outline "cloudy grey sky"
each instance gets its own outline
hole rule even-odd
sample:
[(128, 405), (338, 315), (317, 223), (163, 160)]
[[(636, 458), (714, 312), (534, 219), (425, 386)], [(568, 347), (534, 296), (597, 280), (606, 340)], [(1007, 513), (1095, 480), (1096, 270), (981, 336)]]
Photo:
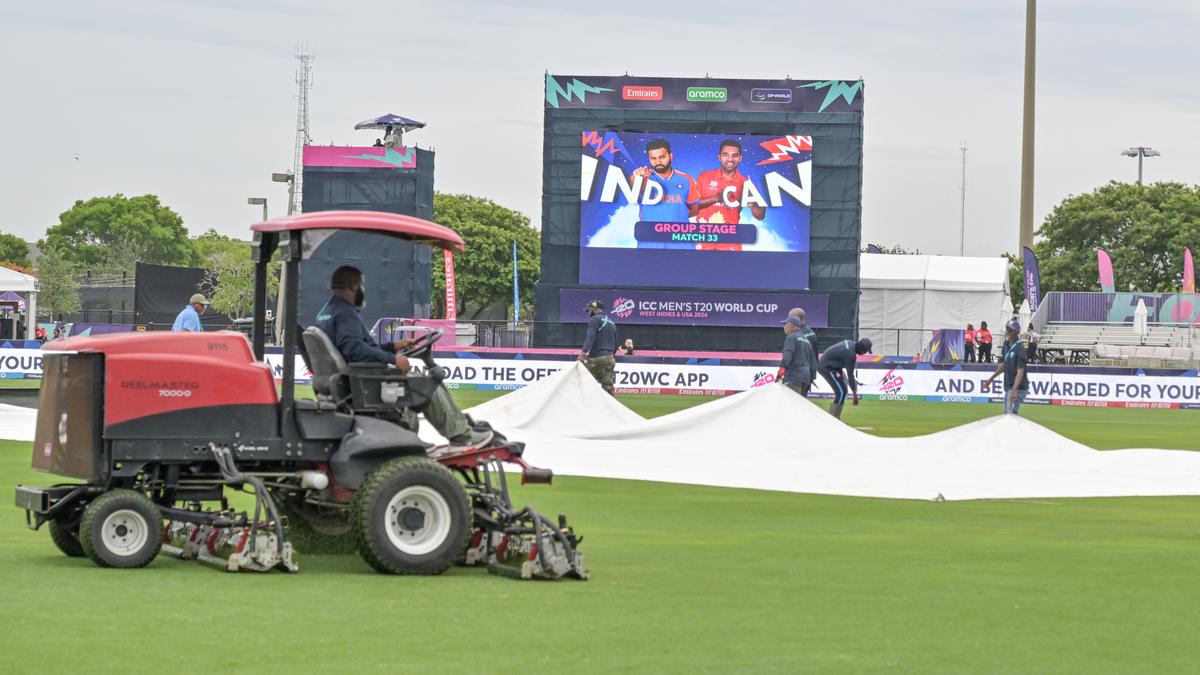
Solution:
[[(957, 254), (959, 243), (960, 143), (968, 142), (967, 255), (993, 255), (1016, 248), (1019, 187), (1022, 48), (1025, 3), (1019, 0), (945, 0), (736, 3), (695, 0), (686, 11), (659, 12), (635, 3), (579, 3), (562, 0), (411, 0), (401, 3), (350, 3), (333, 0), (146, 0), (40, 3), (10, 0), (0, 4), (0, 119), (5, 151), (0, 158), (0, 229), (35, 240), (77, 199), (112, 193), (155, 193), (180, 213), (193, 235), (210, 228), (243, 237), (258, 208), (245, 205), (248, 196), (268, 196), (274, 216), (284, 209), (286, 192), (268, 178), (291, 165), (295, 121), (294, 52), (299, 40), (313, 44), (316, 56), (311, 108), (314, 141), (370, 144), (375, 136), (351, 129), (360, 120), (390, 111), (429, 122), (409, 138), (437, 151), (437, 189), (481, 195), (540, 219), (543, 72), (640, 75), (865, 80), (864, 240)], [(1039, 10), (1036, 217), (1039, 221), (1065, 195), (1089, 191), (1111, 179), (1134, 180), (1137, 162), (1118, 154), (1129, 145), (1150, 145), (1164, 154), (1146, 162), (1146, 179), (1200, 183), (1200, 6), (1193, 1), (1042, 0)]]

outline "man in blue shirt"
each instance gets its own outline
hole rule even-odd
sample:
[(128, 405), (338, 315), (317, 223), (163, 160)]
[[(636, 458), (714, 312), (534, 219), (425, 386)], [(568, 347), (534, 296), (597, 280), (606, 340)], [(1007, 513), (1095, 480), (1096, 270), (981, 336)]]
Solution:
[[(693, 179), (687, 174), (673, 170), (673, 155), (669, 141), (658, 139), (649, 142), (646, 147), (649, 166), (640, 167), (632, 172), (645, 180), (639, 201), (639, 221), (661, 223), (688, 223), (690, 217), (695, 216), (699, 209), (700, 193)], [(638, 248), (685, 249), (695, 250), (697, 244), (685, 242), (666, 242), (638, 241)], [(656, 183), (661, 189), (661, 197), (658, 203), (648, 205), (645, 201), (650, 181)]]
[(870, 339), (862, 338), (855, 343), (848, 340), (843, 340), (833, 345), (822, 353), (819, 362), (820, 373), (834, 392), (834, 400), (829, 409), (830, 414), (839, 419), (847, 396), (847, 385), (852, 398), (853, 405), (858, 405), (857, 382), (854, 374), (858, 355), (870, 353), (873, 345)]
[[(393, 365), (402, 372), (408, 373), (411, 367), (408, 357), (396, 352), (410, 346), (413, 341), (406, 339), (380, 345), (375, 341), (358, 312), (365, 304), (364, 278), (360, 270), (349, 265), (335, 269), (330, 282), (332, 297), (318, 312), (316, 326), (328, 335), (348, 363), (379, 363)], [(434, 427), (449, 440), (451, 453), (465, 452), (487, 446), (494, 436), (490, 429), (475, 430), (444, 387), (439, 383), (430, 402), (422, 412)]]
[(585, 306), (585, 310), (590, 316), (587, 334), (578, 359), (609, 394), (614, 396), (615, 359), (614, 355), (617, 345), (616, 325), (604, 312), (603, 303), (599, 300), (593, 300)]
[(1027, 374), (1028, 356), (1026, 348), (1020, 337), (1020, 322), (1012, 319), (1006, 326), (1006, 338), (999, 367), (985, 382), (985, 387), (989, 387), (998, 375), (1004, 374), (1004, 392), (1003, 396), (1004, 414), (1017, 415), (1020, 407), (1027, 395), (1029, 386)]
[(197, 293), (191, 296), (189, 303), (177, 316), (172, 327), (172, 331), (177, 332), (202, 332), (202, 326), (200, 321), (200, 317), (205, 311), (208, 305), (210, 304), (203, 294)]

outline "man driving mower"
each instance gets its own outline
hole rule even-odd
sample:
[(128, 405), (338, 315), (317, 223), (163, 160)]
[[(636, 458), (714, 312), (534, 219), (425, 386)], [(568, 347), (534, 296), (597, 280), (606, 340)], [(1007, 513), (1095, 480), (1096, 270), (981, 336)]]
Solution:
[[(317, 313), (317, 325), (330, 339), (348, 363), (382, 363), (392, 365), (406, 374), (411, 366), (408, 357), (401, 352), (413, 345), (413, 340), (404, 339), (381, 345), (374, 340), (360, 315), (360, 310), (365, 304), (364, 276), (360, 270), (351, 266), (341, 266), (334, 271), (330, 282), (331, 298)], [(430, 401), (422, 411), (431, 424), (449, 440), (450, 446), (441, 455), (462, 453), (485, 447), (493, 440), (494, 432), (489, 429), (474, 429), (468, 417), (458, 408), (445, 386), (439, 383)]]

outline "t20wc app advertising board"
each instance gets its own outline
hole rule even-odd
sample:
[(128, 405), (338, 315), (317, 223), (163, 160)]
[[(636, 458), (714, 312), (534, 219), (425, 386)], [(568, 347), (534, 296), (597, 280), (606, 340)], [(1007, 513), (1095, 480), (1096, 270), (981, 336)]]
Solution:
[(798, 290), (808, 288), (809, 273), (812, 142), (811, 136), (729, 136), (585, 131), (581, 140), (580, 283), (589, 285), (656, 286)]

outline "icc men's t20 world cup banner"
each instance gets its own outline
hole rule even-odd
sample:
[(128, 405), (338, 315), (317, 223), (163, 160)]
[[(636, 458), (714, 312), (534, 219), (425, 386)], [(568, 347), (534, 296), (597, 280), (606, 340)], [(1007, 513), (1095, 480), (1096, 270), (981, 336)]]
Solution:
[(805, 289), (808, 285), (808, 270), (813, 142), (811, 136), (696, 135), (601, 131), (584, 131), (581, 138), (580, 283), (715, 288)]

